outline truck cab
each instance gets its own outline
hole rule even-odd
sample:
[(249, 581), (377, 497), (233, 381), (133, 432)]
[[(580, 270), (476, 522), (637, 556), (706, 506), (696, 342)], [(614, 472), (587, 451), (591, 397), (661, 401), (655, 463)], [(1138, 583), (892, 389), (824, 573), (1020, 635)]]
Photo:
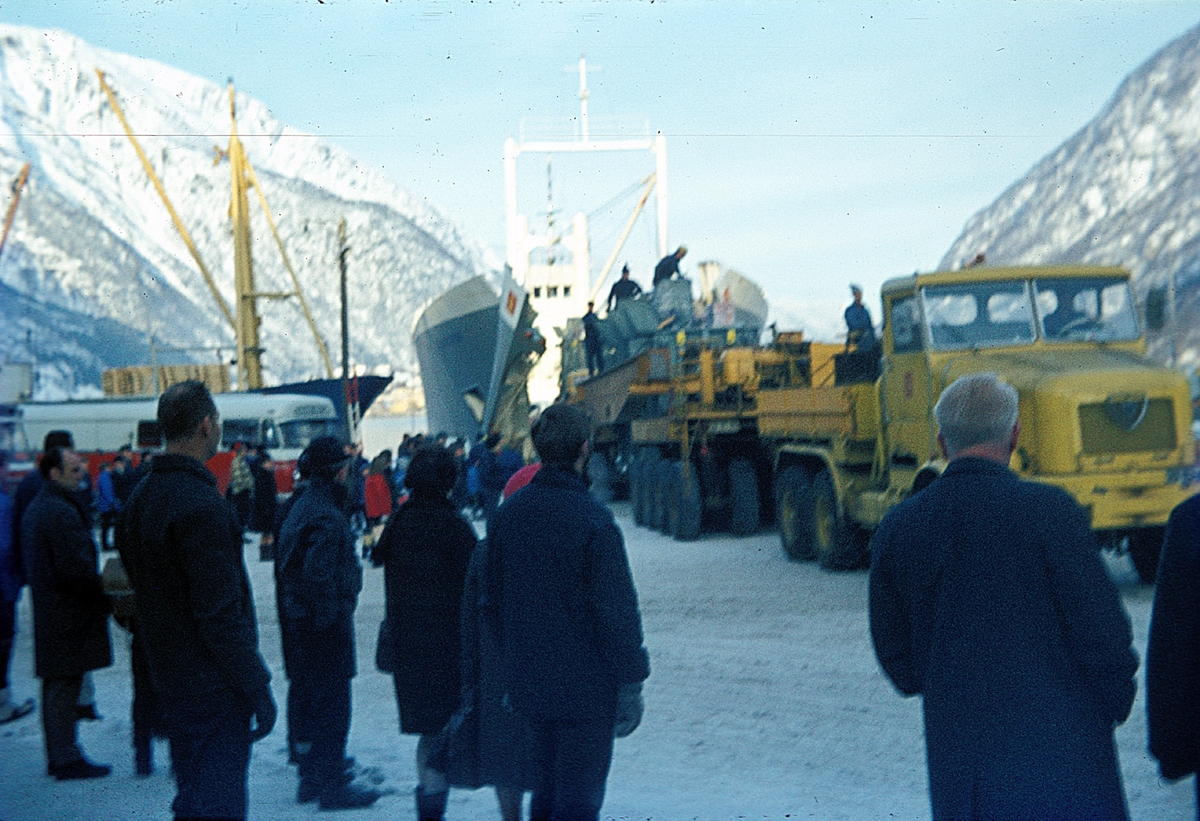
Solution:
[(1055, 266), (1034, 268), (985, 268), (924, 274), (890, 280), (883, 285), (883, 357), (879, 387), (882, 464), (890, 492), (900, 494), (940, 467), (932, 408), (942, 390), (961, 375), (993, 370), (1019, 390), (1021, 434), (1011, 467), (1024, 477), (1059, 486), (1073, 495), (1089, 513), (1093, 527), (1104, 542), (1126, 544), (1142, 578), (1153, 578), (1163, 527), (1172, 508), (1190, 494), (1187, 481), (1194, 452), (1189, 384), (1182, 374), (1146, 360), (1145, 343), (1128, 271), (1118, 268), (1091, 266)]

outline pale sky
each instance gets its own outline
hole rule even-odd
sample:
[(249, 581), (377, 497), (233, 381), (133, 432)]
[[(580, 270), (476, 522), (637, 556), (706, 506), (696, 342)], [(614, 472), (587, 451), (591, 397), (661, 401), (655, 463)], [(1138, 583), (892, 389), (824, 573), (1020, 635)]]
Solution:
[[(160, 61), (251, 94), (287, 124), (335, 143), (429, 202), (504, 258), (503, 143), (539, 120), (578, 117), (578, 58), (587, 55), (592, 136), (603, 136), (615, 119), (665, 134), (669, 145), (670, 244), (688, 244), (685, 274), (702, 260), (715, 259), (758, 281), (781, 310), (848, 303), (847, 282), (861, 282), (873, 306), (882, 280), (935, 267), (967, 220), (1100, 111), (1129, 72), (1200, 21), (1200, 2), (1100, 2), (1096, 0), (1012, 0), (740, 2), (680, 0), (649, 2), (494, 2), (367, 0), (0, 0), (0, 22), (64, 29), (98, 46)], [(552, 178), (559, 217), (600, 208), (653, 170), (648, 157), (602, 181), (556, 160)], [(598, 270), (634, 204), (631, 195), (592, 217), (592, 265)], [(522, 206), (535, 221), (545, 209), (545, 162), (533, 157), (522, 161)], [(648, 222), (622, 256), (646, 285), (653, 258)]]

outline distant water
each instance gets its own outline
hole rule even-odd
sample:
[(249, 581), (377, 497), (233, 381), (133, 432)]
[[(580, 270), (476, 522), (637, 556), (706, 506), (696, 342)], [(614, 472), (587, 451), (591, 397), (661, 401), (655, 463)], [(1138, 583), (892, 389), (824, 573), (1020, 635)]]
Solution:
[(390, 450), (394, 457), (398, 445), (405, 433), (426, 433), (426, 418), (424, 413), (387, 416), (369, 415), (363, 418), (360, 428), (362, 435), (364, 456), (369, 459), (385, 449)]

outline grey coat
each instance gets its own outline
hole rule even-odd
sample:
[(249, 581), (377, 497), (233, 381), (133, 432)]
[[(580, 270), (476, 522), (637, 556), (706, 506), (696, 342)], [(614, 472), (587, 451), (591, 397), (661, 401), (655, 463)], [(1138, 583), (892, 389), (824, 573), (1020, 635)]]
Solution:
[(21, 541), (33, 602), (36, 675), (44, 679), (72, 677), (112, 664), (112, 657), (108, 626), (109, 605), (97, 570), (98, 554), (87, 519), (76, 497), (53, 482), (46, 482), (23, 515)]

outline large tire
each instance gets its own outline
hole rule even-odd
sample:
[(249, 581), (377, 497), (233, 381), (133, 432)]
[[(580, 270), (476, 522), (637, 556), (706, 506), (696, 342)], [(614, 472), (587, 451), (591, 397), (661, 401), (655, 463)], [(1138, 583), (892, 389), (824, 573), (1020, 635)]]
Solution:
[(663, 534), (670, 535), (671, 529), (670, 515), (675, 502), (679, 484), (679, 462), (671, 460), (664, 460), (659, 463), (659, 471), (658, 475), (660, 488), (659, 494), (660, 504), (656, 527)]
[(672, 503), (669, 513), (669, 532), (676, 541), (689, 541), (698, 538), (701, 532), (702, 500), (696, 467), (689, 459), (679, 464), (678, 477), (675, 481), (675, 490), (671, 497)]
[(760, 517), (760, 502), (756, 472), (753, 463), (744, 459), (735, 459), (729, 463), (728, 471), (730, 488), (730, 530), (734, 535), (741, 536), (750, 535), (758, 529)]
[(662, 530), (664, 526), (666, 509), (665, 504), (665, 489), (664, 474), (667, 464), (666, 460), (657, 459), (647, 469), (647, 482), (649, 486), (647, 500), (647, 516), (646, 527), (653, 530)]
[(1130, 532), (1128, 539), (1128, 548), (1130, 557), (1139, 577), (1146, 584), (1155, 584), (1164, 535), (1164, 527), (1150, 527), (1140, 529)]
[(858, 567), (861, 562), (860, 548), (855, 542), (853, 528), (845, 522), (839, 513), (835, 486), (831, 475), (825, 469), (814, 478), (810, 497), (813, 539), (819, 564), (823, 569), (833, 571), (849, 570)]
[(798, 466), (791, 466), (780, 472), (776, 482), (776, 511), (778, 528), (783, 549), (788, 558), (794, 561), (814, 561), (817, 557), (812, 519), (813, 507), (811, 499), (812, 491), (812, 479), (806, 470)]
[(600, 452), (592, 452), (589, 457), (587, 468), (590, 485), (590, 491), (594, 498), (602, 504), (607, 505), (613, 501), (614, 496), (611, 483), (612, 475), (612, 469), (606, 456)]
[(629, 473), (630, 481), (630, 497), (633, 521), (637, 526), (645, 525), (645, 499), (643, 490), (645, 471), (647, 460), (639, 457), (631, 466)]

